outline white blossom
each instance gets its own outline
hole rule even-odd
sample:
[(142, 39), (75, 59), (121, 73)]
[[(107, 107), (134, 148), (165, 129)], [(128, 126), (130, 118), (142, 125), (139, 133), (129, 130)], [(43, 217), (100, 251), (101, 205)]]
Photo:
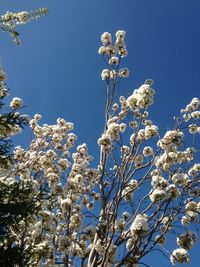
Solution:
[(15, 97), (14, 97), (10, 103), (10, 107), (14, 109), (16, 109), (21, 107), (23, 103), (23, 100), (21, 98)]
[(151, 201), (154, 202), (163, 200), (166, 196), (166, 191), (162, 189), (157, 188), (153, 189), (150, 193), (150, 197), (149, 195)]
[(146, 215), (138, 214), (134, 220), (130, 228), (130, 231), (134, 234), (136, 234), (140, 236), (146, 235), (149, 230), (149, 227), (147, 221), (148, 217)]
[(190, 231), (184, 233), (183, 234), (178, 236), (177, 239), (177, 243), (180, 247), (185, 249), (188, 250), (192, 249), (193, 245), (196, 243), (197, 239), (197, 237), (195, 233)]
[(130, 97), (127, 98), (127, 105), (132, 109), (140, 108), (144, 108), (150, 106), (152, 103), (153, 105), (153, 97), (155, 92), (154, 91), (150, 86), (149, 84), (143, 84), (139, 89), (135, 89)]
[(123, 78), (127, 78), (129, 76), (129, 72), (128, 68), (121, 68), (119, 71), (119, 77)]
[(101, 74), (102, 80), (105, 80), (110, 78), (110, 71), (108, 69), (104, 69)]
[(101, 40), (104, 45), (108, 45), (112, 44), (111, 34), (107, 32), (104, 32), (101, 36)]
[(110, 58), (109, 63), (109, 64), (114, 65), (118, 65), (119, 63), (119, 58), (115, 56), (114, 56)]
[(190, 260), (189, 255), (186, 249), (182, 248), (177, 248), (179, 249), (175, 249), (172, 253), (170, 257), (170, 260), (173, 265), (175, 265), (176, 262), (181, 263), (189, 263)]

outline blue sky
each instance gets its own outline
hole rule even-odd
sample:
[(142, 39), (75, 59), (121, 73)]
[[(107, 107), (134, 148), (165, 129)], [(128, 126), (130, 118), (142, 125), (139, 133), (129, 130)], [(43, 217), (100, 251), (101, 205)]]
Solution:
[[(97, 148), (96, 141), (101, 133), (104, 119), (103, 113), (105, 97), (104, 92), (104, 85), (100, 78), (101, 70), (104, 66), (104, 62), (97, 53), (100, 42), (100, 35), (105, 31), (115, 34), (116, 30), (122, 29), (127, 32), (126, 42), (129, 55), (123, 62), (123, 66), (127, 66), (130, 70), (130, 77), (121, 83), (120, 94), (127, 96), (147, 78), (153, 79), (156, 92), (155, 103), (151, 108), (151, 118), (164, 130), (173, 125), (172, 117), (194, 97), (200, 97), (199, 89), (200, 71), (200, 0), (194, 0), (128, 0), (124, 1), (114, 0), (105, 1), (85, 0), (50, 0), (46, 1), (40, 0), (0, 0), (0, 9), (2, 14), (8, 10), (13, 11), (30, 10), (44, 6), (49, 8), (49, 15), (36, 21), (19, 27), (22, 42), (22, 46), (18, 47), (13, 44), (9, 35), (0, 33), (0, 59), (5, 70), (8, 74), (8, 85), (11, 89), (10, 95), (22, 97), (26, 106), (26, 113), (31, 114), (39, 113), (43, 115), (43, 123), (53, 123), (59, 116), (75, 123), (75, 131), (79, 137), (78, 143), (86, 142), (89, 146), (91, 153), (97, 156), (96, 150)], [(193, 253), (192, 261), (189, 266), (196, 267), (195, 258), (198, 254), (197, 245)], [(29, 136), (19, 141), (25, 144), (30, 140)], [(163, 259), (162, 267), (172, 266)], [(153, 258), (151, 260), (154, 266), (160, 264)]]

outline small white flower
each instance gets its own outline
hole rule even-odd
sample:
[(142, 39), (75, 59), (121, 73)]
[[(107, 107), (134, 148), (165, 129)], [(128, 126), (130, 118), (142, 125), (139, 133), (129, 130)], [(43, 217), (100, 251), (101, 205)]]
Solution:
[(10, 103), (10, 107), (14, 109), (16, 109), (21, 107), (23, 103), (23, 100), (21, 98), (15, 97), (14, 97)]
[(104, 45), (108, 45), (112, 44), (111, 34), (107, 32), (104, 32), (101, 37), (101, 40)]
[(123, 78), (127, 78), (129, 76), (129, 72), (128, 68), (121, 68), (119, 71), (119, 77)]
[(107, 53), (106, 48), (105, 46), (101, 46), (98, 51), (99, 54), (101, 55), (105, 55)]
[(119, 58), (115, 56), (114, 56), (110, 58), (109, 63), (109, 64), (114, 65), (118, 65), (119, 63)]
[(189, 255), (186, 249), (182, 248), (177, 248), (179, 249), (175, 249), (172, 253), (170, 257), (170, 260), (173, 265), (175, 265), (176, 262), (181, 263), (188, 263), (190, 260)]
[(105, 70), (102, 70), (101, 76), (102, 80), (105, 80), (110, 78), (110, 71), (107, 69), (103, 69)]
[(112, 80), (116, 79), (117, 75), (117, 71), (115, 70), (111, 70), (110, 73), (110, 79), (112, 79)]
[(143, 154), (145, 157), (150, 156), (153, 154), (153, 149), (151, 148), (153, 147), (148, 146), (144, 147), (143, 152)]
[(122, 30), (118, 30), (116, 33), (116, 38), (125, 38), (125, 36), (126, 32)]
[(182, 185), (188, 182), (189, 180), (189, 178), (187, 174), (181, 173), (177, 173), (173, 175), (171, 179), (172, 179), (173, 183), (177, 184), (178, 185)]

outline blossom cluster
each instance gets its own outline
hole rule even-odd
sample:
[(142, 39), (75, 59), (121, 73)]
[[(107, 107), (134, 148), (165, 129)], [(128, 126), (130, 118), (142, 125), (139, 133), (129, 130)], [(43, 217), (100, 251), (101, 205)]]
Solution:
[(193, 245), (196, 243), (197, 239), (196, 233), (189, 231), (182, 234), (177, 237), (177, 244), (181, 247), (179, 248), (174, 250), (172, 254), (171, 255), (170, 259), (173, 265), (174, 264), (177, 262), (180, 263), (188, 263), (190, 260), (188, 250), (192, 249)]
[(102, 80), (107, 80), (105, 81), (113, 80), (113, 82), (117, 78), (125, 78), (129, 76), (129, 72), (128, 68), (120, 68), (119, 70), (119, 66), (121, 59), (121, 58), (126, 57), (128, 53), (126, 47), (125, 40), (125, 36), (126, 32), (121, 30), (120, 30), (116, 32), (116, 38), (115, 45), (113, 45), (112, 41), (112, 37), (110, 33), (106, 32), (102, 33), (101, 40), (103, 44), (104, 45), (100, 47), (98, 52), (100, 55), (107, 56), (108, 60), (108, 67), (110, 67), (102, 70), (101, 76)]
[[(150, 88), (150, 84), (144, 84), (138, 89), (135, 89), (132, 96), (126, 99), (124, 97), (120, 97), (121, 109), (119, 113), (112, 117), (107, 121), (106, 130), (99, 139), (98, 142), (102, 149), (108, 151), (112, 150), (113, 145), (113, 141), (116, 141), (120, 139), (120, 134), (125, 132), (127, 125), (125, 122), (120, 123), (121, 120), (125, 119), (128, 114), (129, 110), (133, 113), (136, 118), (140, 118), (141, 117), (146, 118), (149, 114), (144, 112), (143, 114), (139, 112), (138, 108), (145, 108), (141, 105), (140, 107), (136, 105), (133, 111), (133, 107), (130, 103), (130, 98), (133, 96), (133, 98), (138, 95), (138, 90), (140, 91), (140, 100), (146, 101), (145, 107), (148, 107), (147, 103), (151, 104), (150, 103), (153, 99), (149, 102), (146, 92), (154, 92), (154, 90)], [(130, 142), (133, 146), (135, 142), (141, 142), (149, 139), (158, 135), (158, 127), (151, 122), (146, 119), (144, 122), (145, 128), (141, 129), (136, 133), (133, 133), (130, 137)], [(118, 104), (113, 104), (116, 113), (118, 109)], [(150, 147), (150, 152), (145, 152), (150, 155), (152, 153), (152, 149)], [(135, 127), (136, 129), (138, 125), (136, 120), (135, 122), (134, 120)], [(141, 90), (141, 88), (145, 88), (148, 90)], [(133, 122), (130, 125), (131, 128), (133, 126)], [(154, 96), (150, 94), (152, 98)]]
[(148, 233), (149, 229), (148, 222), (147, 223), (148, 217), (146, 214), (141, 215), (143, 214), (138, 214), (134, 220), (130, 228), (130, 232), (131, 231), (133, 235), (135, 234), (139, 236), (143, 236)]
[(188, 250), (192, 249), (193, 245), (196, 243), (197, 239), (196, 233), (189, 231), (183, 234), (179, 235), (177, 239), (177, 243), (180, 247), (185, 249)]
[[(17, 109), (21, 107), (23, 103), (23, 100), (17, 97), (15, 97), (11, 100), (10, 105), (11, 109), (12, 108), (11, 112), (6, 113), (6, 110), (4, 113), (0, 114), (0, 137), (1, 139), (8, 138), (21, 132), (22, 124), (22, 122), (26, 124), (28, 120), (28, 116), (27, 115), (23, 115), (18, 112)], [(7, 75), (3, 70), (2, 66), (0, 66), (0, 103), (2, 107), (4, 105), (3, 101), (8, 95), (8, 89), (6, 88), (5, 81), (7, 79)]]
[(38, 9), (30, 12), (24, 11), (18, 12), (16, 13), (7, 11), (4, 15), (1, 16), (0, 21), (0, 28), (4, 31), (6, 31), (10, 33), (13, 38), (13, 39), (16, 44), (20, 44), (19, 34), (16, 30), (16, 25), (20, 24), (24, 24), (28, 23), (31, 19), (35, 19), (40, 17), (43, 16), (47, 15), (48, 11), (48, 9), (46, 8), (40, 8)]
[(128, 97), (127, 102), (128, 107), (132, 109), (140, 108), (144, 109), (153, 104), (153, 99), (155, 92), (151, 87), (151, 83), (145, 83), (138, 89), (134, 90), (133, 94), (132, 95)]
[(175, 265), (176, 262), (181, 263), (189, 263), (190, 259), (189, 260), (189, 255), (187, 250), (183, 248), (177, 248), (179, 249), (175, 249), (170, 257), (170, 260), (173, 265)]
[[(62, 258), (67, 253), (75, 253), (81, 256), (87, 254), (87, 246), (82, 240), (79, 244), (79, 236), (76, 237), (76, 233), (80, 228), (84, 219), (82, 212), (82, 208), (91, 210), (93, 206), (93, 202), (98, 199), (98, 194), (93, 191), (94, 186), (98, 183), (99, 171), (88, 166), (92, 158), (88, 153), (87, 144), (82, 144), (77, 147), (76, 152), (72, 153), (70, 161), (70, 154), (69, 150), (73, 148), (77, 137), (74, 133), (70, 133), (73, 129), (73, 124), (61, 118), (57, 119), (56, 125), (39, 125), (39, 120), (41, 120), (41, 115), (37, 114), (30, 120), (29, 124), (35, 137), (32, 141), (28, 150), (24, 150), (21, 146), (17, 146), (14, 151), (14, 157), (16, 161), (15, 168), (16, 175), (21, 180), (27, 182), (31, 182), (36, 195), (41, 194), (41, 186), (46, 185), (48, 189), (38, 203), (39, 207), (37, 213), (37, 217), (33, 216), (31, 224), (28, 228), (28, 235), (25, 242), (30, 249), (30, 253), (34, 255), (34, 261), (30, 261), (29, 264), (36, 264), (44, 255), (47, 259), (54, 249), (54, 242), (56, 245), (56, 249), (62, 252)], [(17, 241), (20, 245), (20, 230)], [(67, 236), (65, 230), (68, 229)], [(86, 194), (90, 195), (87, 199)]]
[(0, 98), (2, 98), (8, 95), (8, 90), (6, 88), (4, 81), (6, 80), (7, 76), (7, 75), (3, 70), (1, 65), (0, 67)]
[(101, 138), (98, 139), (98, 143), (104, 151), (105, 150), (110, 151), (112, 148), (112, 144), (114, 140), (119, 140), (120, 136), (121, 135), (119, 134), (124, 132), (126, 128), (126, 124), (122, 123), (119, 124), (117, 121), (119, 120), (116, 118), (111, 119), (113, 120), (108, 121), (108, 126), (106, 132), (102, 134)]
[(48, 12), (47, 8), (41, 8), (30, 12), (24, 11), (19, 12), (17, 13), (9, 12), (9, 11), (5, 13), (5, 14), (1, 16), (1, 23), (6, 24), (4, 25), (9, 25), (9, 26), (13, 24), (14, 23), (19, 24), (23, 24), (27, 23), (30, 19), (38, 18), (38, 17), (46, 15)]

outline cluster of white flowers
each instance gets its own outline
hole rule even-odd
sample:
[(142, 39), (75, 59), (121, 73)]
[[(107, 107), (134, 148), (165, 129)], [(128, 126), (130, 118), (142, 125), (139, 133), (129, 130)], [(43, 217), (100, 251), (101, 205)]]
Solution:
[(110, 151), (112, 148), (112, 141), (111, 136), (105, 133), (101, 134), (103, 135), (98, 139), (98, 143), (100, 147), (101, 145), (101, 149), (104, 151)]
[(104, 32), (101, 36), (101, 40), (104, 45), (111, 45), (112, 43), (112, 38), (110, 33), (106, 32)]
[[(175, 199), (179, 197), (181, 193), (179, 187), (190, 183), (190, 179), (189, 179), (188, 175), (183, 172), (179, 171), (177, 173), (173, 174), (171, 178), (167, 180), (163, 177), (159, 175), (159, 171), (155, 170), (152, 173), (152, 180), (151, 184), (153, 188), (150, 192), (150, 197), (151, 201), (155, 202), (156, 201), (160, 201), (167, 198), (168, 199)], [(169, 167), (165, 170), (169, 170), (170, 164), (166, 163), (163, 164), (167, 164), (168, 166)], [(159, 160), (159, 159), (157, 159), (155, 164), (157, 165)], [(161, 159), (162, 160), (163, 156), (162, 154)], [(172, 182), (171, 184), (169, 183)]]
[(185, 184), (189, 182), (189, 178), (187, 174), (183, 173), (179, 173), (181, 172), (174, 174), (171, 179), (173, 183), (177, 185), (181, 185)]
[(178, 147), (180, 146), (184, 136), (183, 132), (179, 130), (173, 130), (171, 131), (167, 131), (162, 139), (159, 140), (157, 145), (163, 149), (165, 150), (169, 150), (173, 148), (174, 147)]
[(186, 108), (181, 110), (182, 116), (185, 122), (188, 122), (192, 120), (192, 123), (188, 125), (188, 129), (189, 133), (194, 134), (200, 133), (200, 126), (198, 122), (198, 121), (200, 118), (200, 111), (198, 110), (197, 110), (200, 106), (200, 99), (198, 98), (193, 98), (190, 104), (187, 105)]
[[(4, 113), (0, 114), (0, 138), (7, 138), (11, 136), (15, 135), (21, 132), (21, 129), (19, 121), (22, 120), (27, 122), (28, 121), (28, 117), (27, 115), (23, 115), (18, 112), (14, 110), (19, 108), (22, 106), (23, 102), (22, 98), (14, 97), (10, 103), (10, 106), (13, 110), (13, 111), (6, 115), (6, 114), (5, 110)], [(7, 95), (8, 97), (8, 91), (5, 85), (5, 80), (7, 79), (7, 75), (3, 70), (1, 65), (0, 67), (0, 98), (1, 102)]]
[(195, 124), (193, 123), (189, 125), (188, 128), (189, 133), (194, 134), (198, 133), (199, 132), (200, 134), (200, 127), (199, 127)]
[(107, 129), (98, 140), (98, 143), (105, 152), (105, 150), (109, 151), (112, 149), (112, 145), (114, 140), (116, 141), (119, 140), (120, 136), (121, 135), (119, 134), (124, 132), (126, 128), (126, 124), (124, 123), (117, 123), (118, 118), (117, 117), (113, 117), (112, 119), (108, 121), (107, 125)]
[(119, 133), (123, 133), (124, 132), (126, 128), (126, 124), (123, 123), (119, 124), (115, 122), (109, 121), (108, 122), (108, 128), (107, 126), (106, 134), (110, 135), (112, 139), (117, 140), (119, 140)]
[(121, 78), (125, 78), (129, 76), (129, 72), (128, 68), (124, 68), (118, 69), (118, 66), (120, 62), (121, 58), (126, 56), (128, 52), (127, 52), (125, 43), (124, 38), (125, 40), (125, 31), (120, 30), (116, 32), (116, 41), (114, 46), (112, 43), (112, 37), (110, 33), (106, 32), (102, 33), (101, 40), (103, 44), (99, 49), (98, 53), (101, 55), (108, 56), (108, 62), (109, 68), (105, 69), (102, 70), (101, 76), (102, 80), (106, 80), (108, 81), (109, 79), (114, 80), (118, 77)]
[(6, 31), (10, 33), (13, 38), (14, 42), (19, 45), (20, 44), (21, 44), (19, 37), (18, 38), (19, 34), (16, 30), (16, 25), (19, 24), (24, 24), (28, 23), (30, 19), (35, 19), (42, 16), (46, 15), (48, 13), (48, 9), (46, 8), (40, 8), (31, 12), (23, 11), (17, 13), (9, 12), (9, 11), (2, 15), (0, 19), (0, 26), (3, 31)]
[(137, 89), (134, 90), (132, 95), (128, 97), (126, 101), (129, 108), (134, 110), (135, 109), (139, 108), (143, 109), (148, 107), (149, 106), (153, 104), (153, 99), (155, 92), (151, 87), (151, 84), (147, 84), (145, 83)]
[(128, 52), (127, 53), (126, 46), (124, 40), (126, 32), (121, 30), (118, 30), (116, 33), (116, 40), (115, 44), (118, 52), (121, 57), (123, 57), (127, 56)]
[(167, 187), (169, 183), (168, 182), (168, 181), (164, 179), (164, 177), (157, 175), (153, 175), (152, 178), (151, 184), (153, 188), (157, 188), (158, 187), (163, 189)]
[(173, 184), (171, 184), (167, 187), (167, 191), (169, 198), (170, 196), (170, 199), (174, 200), (178, 198), (181, 194), (180, 189), (179, 191), (179, 187), (178, 189), (177, 186)]
[[(198, 110), (199, 111), (195, 111), (191, 113), (191, 118), (195, 120), (199, 119), (200, 117), (200, 111)], [(199, 127), (198, 128), (199, 130)]]
[(23, 11), (16, 14), (16, 16), (17, 24), (25, 24), (30, 20), (30, 16), (28, 12), (27, 11)]
[(200, 164), (199, 163), (195, 163), (188, 171), (188, 175), (191, 176), (196, 176), (200, 171)]
[(101, 74), (102, 80), (107, 80), (109, 79), (114, 80), (118, 77), (123, 78), (127, 78), (129, 76), (129, 72), (128, 68), (121, 68), (118, 72), (115, 70), (103, 69)]
[(166, 151), (159, 156), (158, 155), (155, 159), (155, 166), (159, 169), (168, 170), (171, 168), (169, 167), (178, 163), (190, 162), (191, 161), (194, 159), (194, 150), (191, 146), (191, 148), (186, 148), (186, 150), (184, 151), (175, 151), (177, 150), (171, 151)]
[(0, 98), (4, 97), (8, 95), (8, 90), (7, 90), (5, 85), (4, 82), (7, 78), (7, 74), (3, 71), (2, 66), (0, 66)]
[[(107, 55), (112, 56), (117, 54), (121, 56), (121, 57), (125, 57), (128, 53), (126, 49), (125, 40), (124, 42), (126, 32), (121, 30), (120, 30), (116, 32), (116, 37), (115, 46), (112, 45), (112, 37), (110, 33), (106, 32), (103, 33), (101, 37), (101, 40), (104, 46), (101, 46), (99, 49), (98, 53), (102, 55)], [(113, 64), (112, 62), (111, 64)], [(116, 64), (115, 62), (114, 64)]]
[[(131, 145), (135, 145), (135, 143), (140, 143), (144, 141), (149, 139), (158, 135), (158, 127), (154, 125), (146, 125), (144, 129), (140, 129), (137, 133), (138, 134), (134, 133), (130, 136), (130, 141)], [(153, 150), (148, 147), (143, 152), (147, 157), (147, 155), (151, 155), (153, 152)], [(148, 148), (148, 152), (147, 150)]]
[(39, 17), (47, 14), (48, 12), (47, 8), (41, 8), (31, 12), (23, 11), (16, 13), (11, 12), (7, 11), (4, 15), (1, 16), (1, 23), (5, 24), (6, 25), (13, 25), (13, 23), (19, 24), (23, 24), (27, 23), (30, 19), (34, 18), (38, 18)]
[[(75, 236), (75, 234), (81, 226), (83, 218), (81, 212), (83, 206), (87, 209), (91, 209), (95, 201), (99, 199), (98, 195), (93, 189), (98, 182), (99, 174), (99, 170), (88, 167), (92, 158), (88, 153), (87, 144), (79, 145), (74, 153), (70, 156), (69, 150), (74, 146), (77, 138), (75, 134), (70, 132), (73, 128), (73, 124), (61, 118), (57, 119), (56, 125), (38, 125), (42, 115), (36, 114), (29, 124), (35, 136), (28, 150), (24, 150), (21, 146), (17, 146), (14, 151), (14, 157), (16, 160), (15, 167), (15, 174), (22, 181), (32, 183), (33, 190), (33, 194), (38, 197), (43, 184), (47, 185), (46, 197), (41, 199), (38, 203), (38, 209), (36, 212), (37, 216), (33, 215), (31, 223), (27, 230), (28, 234), (26, 242), (34, 256), (35, 264), (37, 264), (43, 254), (48, 258), (52, 251), (54, 239), (57, 247), (63, 254), (67, 251), (71, 254), (73, 246), (73, 253), (82, 256), (88, 254), (87, 243), (82, 244)], [(64, 242), (66, 239), (66, 234), (65, 230), (68, 226), (69, 231), (68, 234), (68, 241)], [(20, 238), (23, 233), (19, 231), (17, 239), (20, 243)], [(89, 238), (89, 234), (84, 233), (85, 239)], [(91, 197), (86, 198), (86, 194)]]
[(21, 98), (15, 97), (14, 97), (10, 103), (10, 107), (14, 109), (17, 109), (21, 107), (23, 103), (23, 100)]
[(146, 235), (148, 233), (149, 229), (148, 222), (147, 223), (148, 218), (146, 214), (138, 214), (135, 218), (131, 226), (130, 225), (130, 230), (133, 235), (135, 234), (142, 237)]
[(10, 25), (11, 23), (16, 22), (16, 24), (24, 24), (28, 22), (30, 18), (30, 16), (28, 12), (26, 11), (21, 11), (23, 12), (16, 13), (10, 12), (6, 12), (2, 17), (1, 15), (1, 20), (2, 20), (4, 24), (6, 24)]
[(143, 150), (143, 155), (146, 157), (153, 155), (153, 148), (149, 146), (145, 146)]
[(151, 201), (154, 202), (164, 200), (162, 199), (166, 198), (166, 191), (162, 189), (158, 188), (153, 189), (150, 193), (150, 197), (149, 195)]
[(153, 137), (158, 135), (158, 127), (154, 125), (147, 125), (145, 128), (138, 131), (137, 138), (140, 141), (147, 140)]
[[(188, 199), (187, 201), (186, 199), (185, 211), (185, 215), (183, 216), (181, 221), (183, 225), (187, 225), (192, 222), (197, 221), (198, 215), (200, 211), (200, 202), (198, 202)], [(199, 192), (196, 193), (199, 194)]]
[(152, 180), (151, 184), (153, 188), (150, 192), (150, 194), (149, 196), (151, 201), (154, 202), (160, 201), (166, 198), (167, 194), (167, 190), (168, 182), (161, 176), (152, 176)]
[(193, 245), (196, 243), (197, 239), (197, 237), (195, 233), (190, 231), (188, 231), (183, 234), (178, 236), (177, 239), (177, 243), (180, 247), (185, 249), (188, 250), (192, 249)]
[(177, 248), (179, 249), (175, 249), (172, 253), (170, 257), (170, 260), (173, 265), (177, 264), (176, 263), (176, 262), (181, 263), (189, 263), (190, 260), (189, 255), (187, 250), (183, 248)]
[(115, 56), (111, 57), (109, 60), (109, 64), (112, 65), (118, 65), (119, 63), (119, 58)]
[(182, 113), (190, 113), (196, 110), (200, 107), (200, 99), (196, 97), (192, 99), (190, 103), (186, 106), (186, 108), (181, 110)]

